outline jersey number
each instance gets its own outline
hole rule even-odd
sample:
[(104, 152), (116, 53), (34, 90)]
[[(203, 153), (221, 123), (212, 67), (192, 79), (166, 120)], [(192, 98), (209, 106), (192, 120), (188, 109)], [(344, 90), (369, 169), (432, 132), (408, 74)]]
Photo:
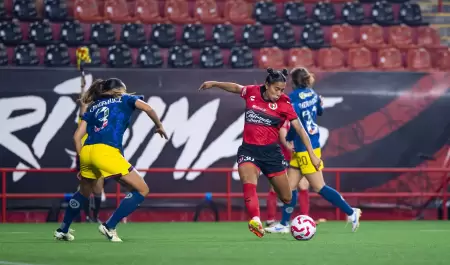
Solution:
[(103, 129), (108, 125), (109, 109), (108, 107), (102, 107), (98, 109), (95, 114), (96, 124), (94, 128), (94, 131), (97, 132)]
[(317, 114), (317, 107), (315, 106), (313, 106), (311, 110), (312, 111), (306, 110), (305, 109), (302, 113), (303, 120), (305, 121), (306, 127), (307, 132), (311, 135), (313, 135), (319, 132), (319, 129), (317, 124), (315, 123), (314, 118)]

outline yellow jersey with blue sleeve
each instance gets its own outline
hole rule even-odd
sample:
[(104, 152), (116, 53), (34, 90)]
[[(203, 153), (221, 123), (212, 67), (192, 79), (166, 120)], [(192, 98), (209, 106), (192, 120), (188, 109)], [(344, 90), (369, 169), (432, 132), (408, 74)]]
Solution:
[(81, 176), (85, 178), (96, 179), (102, 177), (120, 177), (129, 173), (133, 168), (131, 164), (123, 157), (123, 151), (122, 142), (125, 131), (129, 125), (131, 117), (135, 109), (135, 104), (138, 99), (143, 99), (143, 96), (137, 96), (125, 94), (120, 97), (106, 97), (93, 102), (88, 108), (82, 118), (87, 122), (87, 138), (80, 152), (80, 170)]
[[(323, 112), (323, 109), (321, 105), (321, 100), (318, 94), (313, 89), (301, 87), (292, 91), (289, 96), (294, 109), (298, 116), (301, 123), (308, 135), (315, 154), (318, 158), (321, 158), (321, 152), (319, 138), (320, 138), (319, 127), (317, 123), (317, 116), (321, 116)], [(301, 171), (302, 174), (310, 174), (317, 171), (312, 163), (305, 146), (293, 128), (290, 128), (286, 138), (287, 141), (293, 141), (295, 151), (290, 162), (290, 167), (297, 168)], [(323, 161), (320, 166), (320, 170), (324, 168)]]

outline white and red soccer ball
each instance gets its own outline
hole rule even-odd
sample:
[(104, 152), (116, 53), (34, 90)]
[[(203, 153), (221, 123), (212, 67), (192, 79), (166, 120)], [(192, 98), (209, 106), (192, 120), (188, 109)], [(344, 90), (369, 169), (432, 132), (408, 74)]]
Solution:
[(290, 226), (291, 234), (296, 240), (309, 240), (315, 235), (316, 231), (316, 225), (313, 219), (310, 217), (306, 215), (300, 215), (295, 217), (292, 221)]

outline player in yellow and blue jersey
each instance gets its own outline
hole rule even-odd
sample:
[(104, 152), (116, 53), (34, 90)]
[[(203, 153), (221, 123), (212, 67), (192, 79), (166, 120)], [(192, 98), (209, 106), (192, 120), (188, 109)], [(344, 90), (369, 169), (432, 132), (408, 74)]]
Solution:
[[(55, 239), (69, 241), (74, 240), (74, 236), (69, 233), (69, 228), (74, 218), (79, 214), (81, 206), (87, 201), (98, 179), (105, 178), (113, 178), (131, 188), (131, 190), (122, 201), (119, 206), (108, 220), (99, 226), (99, 231), (108, 239), (113, 242), (122, 242), (116, 231), (116, 226), (120, 220), (134, 212), (150, 191), (144, 180), (128, 161), (123, 156), (123, 149), (122, 144), (123, 136), (130, 122), (131, 116), (135, 109), (143, 110), (151, 118), (155, 125), (155, 132), (167, 140), (167, 136), (160, 121), (155, 112), (146, 102), (142, 101), (142, 97), (128, 94), (124, 83), (120, 79), (112, 78), (105, 80), (96, 80), (82, 96), (81, 102), (88, 105), (87, 112), (83, 115), (82, 120), (74, 135), (75, 148), (80, 160), (80, 189), (72, 197), (66, 210), (62, 224), (54, 233)], [(82, 139), (86, 132), (88, 136), (83, 146)]]
[[(289, 233), (289, 224), (290, 218), (297, 201), (297, 188), (302, 176), (306, 177), (312, 188), (316, 192), (326, 200), (346, 213), (348, 217), (348, 221), (352, 223), (352, 230), (356, 231), (359, 226), (359, 221), (361, 213), (360, 209), (350, 207), (348, 204), (338, 192), (325, 184), (322, 172), (323, 166), (323, 162), (318, 169), (312, 164), (310, 158), (302, 141), (293, 132), (289, 131), (287, 136), (287, 140), (293, 140), (295, 151), (290, 162), (290, 167), (288, 171), (288, 175), (290, 186), (292, 190), (292, 199), (290, 204), (284, 204), (282, 214), (282, 219), (280, 223), (265, 230), (270, 233)], [(305, 130), (308, 133), (314, 153), (319, 159), (321, 156), (319, 127), (317, 124), (317, 116), (321, 116), (323, 112), (320, 96), (311, 88), (314, 82), (314, 76), (305, 68), (296, 68), (291, 71), (292, 81), (294, 88), (289, 96), (292, 104)]]

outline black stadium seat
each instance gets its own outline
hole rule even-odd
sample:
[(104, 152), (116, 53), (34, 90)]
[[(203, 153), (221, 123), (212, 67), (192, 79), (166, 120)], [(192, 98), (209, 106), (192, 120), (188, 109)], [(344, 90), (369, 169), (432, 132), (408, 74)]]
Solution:
[(48, 21), (44, 20), (45, 21), (36, 21), (30, 24), (29, 29), (29, 40), (38, 46), (45, 46), (53, 42), (52, 29), (50, 24)]
[(90, 64), (89, 62), (89, 67), (98, 67), (102, 65), (102, 61), (101, 54), (99, 46), (95, 44), (91, 44), (90, 46), (89, 44), (89, 52), (91, 60)]
[(276, 24), (280, 22), (280, 20), (277, 16), (277, 11), (275, 3), (271, 2), (261, 1), (255, 4), (253, 11), (253, 16), (255, 19), (263, 24), (270, 25)]
[(252, 25), (249, 24), (245, 25), (243, 29), (242, 34), (243, 43), (251, 48), (259, 48), (263, 47), (265, 43), (265, 39), (264, 30), (261, 24), (257, 23)]
[(200, 48), (204, 46), (205, 40), (206, 39), (205, 32), (203, 25), (199, 24), (189, 24), (184, 26), (183, 33), (183, 37), (182, 37), (185, 44), (192, 48)]
[(141, 68), (158, 68), (163, 66), (163, 60), (162, 55), (160, 49), (157, 45), (153, 44), (154, 45), (146, 45), (139, 48), (139, 52), (138, 56), (137, 63)]
[(12, 21), (6, 21), (0, 22), (0, 42), (3, 43), (8, 46), (11, 45), (15, 45), (19, 44), (22, 40), (22, 33), (21, 28), (18, 22), (19, 21), (14, 20)]
[(230, 48), (234, 46), (235, 42), (235, 33), (234, 33), (232, 25), (228, 24), (220, 24), (213, 27), (213, 38), (215, 42), (215, 44), (221, 48)]
[(301, 2), (286, 2), (284, 6), (284, 15), (287, 21), (295, 25), (304, 25), (308, 23), (312, 22), (308, 17), (307, 11), (305, 5)]
[(428, 24), (422, 21), (422, 16), (421, 12), (420, 7), (417, 3), (413, 3), (407, 2), (401, 5), (399, 13), (400, 13), (400, 21), (410, 26), (423, 26)]
[(168, 48), (174, 45), (176, 40), (176, 33), (174, 25), (170, 24), (155, 24), (157, 25), (153, 25), (152, 34), (151, 32), (150, 42), (152, 43), (156, 43), (159, 47), (164, 48)]
[(331, 25), (339, 23), (336, 19), (336, 12), (332, 3), (328, 2), (320, 2), (315, 5), (315, 6), (313, 10), (313, 15), (316, 21), (323, 25)]
[(68, 9), (67, 5), (66, 0), (45, 0), (44, 5), (44, 14), (45, 18), (46, 18), (53, 22), (63, 22), (67, 20), (68, 16)]
[(222, 52), (218, 46), (213, 46), (211, 47), (206, 47), (201, 50), (200, 59), (200, 63), (202, 68), (219, 68), (223, 67), (224, 64)]
[(37, 56), (36, 48), (34, 44), (30, 43), (31, 44), (21, 44), (15, 47), (13, 60), (15, 65), (20, 66), (34, 66), (39, 64), (39, 60)]
[(0, 44), (0, 65), (2, 65), (3, 66), (8, 64), (8, 57), (6, 48), (1, 42)]
[(117, 44), (119, 45), (114, 45), (108, 48), (108, 64), (110, 67), (117, 68), (123, 68), (130, 67), (132, 64), (132, 57), (130, 48), (127, 45), (123, 44)]
[(324, 33), (319, 23), (315, 22), (316, 23), (305, 25), (305, 26), (303, 30), (301, 38), (301, 42), (308, 47), (312, 49), (319, 49), (323, 47), (325, 41), (324, 38)]
[(58, 67), (69, 66), (70, 64), (70, 60), (68, 48), (66, 44), (62, 43), (58, 44), (53, 44), (46, 47), (45, 57), (44, 62), (45, 65), (51, 67)]
[(374, 21), (376, 23), (382, 26), (388, 26), (395, 25), (394, 17), (393, 8), (391, 4), (384, 0), (380, 1), (378, 1), (373, 5), (371, 14)]
[(121, 41), (131, 47), (140, 47), (140, 46), (145, 44), (146, 40), (144, 28), (145, 27), (141, 24), (127, 23), (122, 26), (121, 37)]
[(347, 2), (343, 7), (341, 11), (341, 15), (344, 21), (349, 24), (351, 25), (355, 25), (356, 26), (365, 24), (365, 21), (367, 21), (367, 18), (365, 18), (364, 9), (361, 3), (357, 2)]
[(37, 14), (36, 1), (26, 0), (14, 0), (13, 5), (13, 13), (14, 17), (15, 17), (22, 21), (33, 21), (37, 19)]
[(289, 23), (285, 22), (286, 23), (275, 25), (272, 30), (272, 40), (276, 46), (281, 47), (279, 48), (287, 49), (292, 48), (295, 44), (295, 40), (294, 31), (292, 27)]
[(84, 33), (83, 29), (81, 25), (78, 21), (67, 21), (62, 24), (60, 31), (60, 40), (68, 45), (69, 47), (73, 47), (78, 46), (83, 44), (84, 40)]
[(252, 51), (249, 47), (245, 46), (236, 46), (231, 49), (230, 56), (229, 60), (232, 68), (236, 68), (240, 69), (245, 68), (253, 68), (254, 64), (253, 61), (253, 55)]
[(187, 68), (192, 67), (193, 63), (193, 57), (191, 49), (186, 45), (177, 45), (169, 49), (169, 56), (168, 63), (169, 67), (176, 68)]
[(115, 31), (113, 25), (109, 23), (96, 23), (91, 25), (91, 32), (90, 39), (93, 43), (97, 44), (101, 47), (104, 47), (112, 45), (115, 43)]

